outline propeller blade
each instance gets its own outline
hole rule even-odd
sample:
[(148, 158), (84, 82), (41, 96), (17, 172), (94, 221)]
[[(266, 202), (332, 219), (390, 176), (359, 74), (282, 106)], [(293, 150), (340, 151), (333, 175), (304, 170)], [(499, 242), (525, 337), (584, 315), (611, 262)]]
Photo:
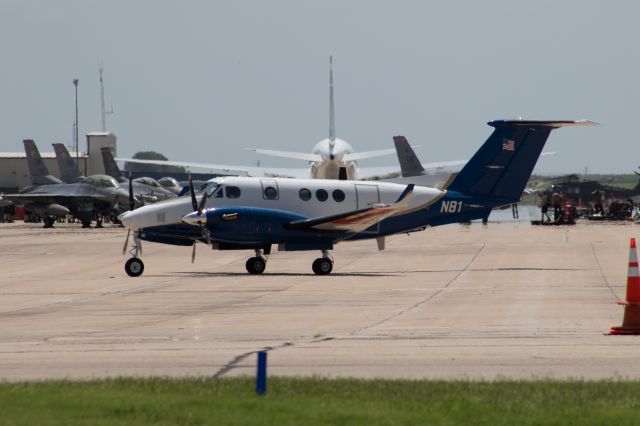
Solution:
[(124, 255), (126, 252), (128, 246), (129, 236), (130, 238), (130, 233), (131, 229), (128, 229), (127, 235), (125, 241), (125, 242), (122, 253)]
[(129, 172), (129, 183), (128, 187), (129, 201), (129, 211), (133, 211), (135, 207), (135, 202), (133, 192), (133, 183), (131, 177), (131, 172)]
[(191, 263), (194, 263), (195, 259), (196, 251), (197, 240), (194, 240), (193, 246), (191, 259)]
[(202, 196), (200, 204), (197, 209), (198, 215), (201, 215), (206, 204), (207, 198), (207, 194), (205, 191)]
[(194, 211), (198, 210), (198, 206), (196, 198), (195, 191), (191, 175), (189, 175), (189, 186), (191, 199), (193, 210)]

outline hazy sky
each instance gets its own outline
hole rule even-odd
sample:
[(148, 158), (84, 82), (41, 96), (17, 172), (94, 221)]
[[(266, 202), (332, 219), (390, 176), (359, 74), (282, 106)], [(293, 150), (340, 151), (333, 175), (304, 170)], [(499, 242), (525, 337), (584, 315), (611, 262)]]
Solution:
[[(263, 165), (305, 167), (300, 161), (264, 157), (242, 150), (243, 146), (309, 152), (316, 142), (328, 136), (328, 55), (334, 55), (337, 136), (350, 142), (357, 151), (392, 148), (392, 135), (406, 135), (424, 162), (464, 159), (471, 156), (492, 130), (485, 122), (496, 118), (559, 119), (589, 118), (602, 124), (596, 128), (568, 128), (554, 131), (546, 148), (559, 154), (539, 160), (538, 171), (554, 173), (591, 171), (629, 173), (640, 165), (640, 145), (637, 140), (640, 105), (640, 2), (634, 1), (389, 1), (188, 1), (0, 0), (0, 50), (3, 56), (0, 71), (0, 151), (22, 151), (22, 139), (34, 138), (42, 151), (51, 151), (51, 142), (71, 144), (74, 115), (74, 78), (79, 78), (80, 142), (84, 146), (84, 133), (101, 129), (98, 60), (104, 64), (106, 102), (116, 113), (108, 116), (107, 129), (118, 135), (118, 156), (129, 156), (140, 150), (156, 150), (175, 160), (253, 165), (260, 158)], [(359, 162), (361, 166), (398, 164), (395, 156)]]

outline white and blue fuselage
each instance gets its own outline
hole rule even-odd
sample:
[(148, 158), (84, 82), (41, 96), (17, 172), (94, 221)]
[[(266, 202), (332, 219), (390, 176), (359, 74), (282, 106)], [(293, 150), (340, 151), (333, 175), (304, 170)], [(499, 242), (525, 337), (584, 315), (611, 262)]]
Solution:
[[(341, 229), (288, 229), (287, 225), (293, 222), (322, 217), (329, 217), (382, 205), (392, 205), (406, 189), (406, 185), (376, 182), (273, 178), (221, 177), (211, 180), (200, 192), (199, 198), (207, 191), (208, 196), (201, 224), (207, 227), (211, 241), (238, 245), (234, 248), (257, 248), (272, 244), (290, 244), (289, 249), (319, 249), (330, 248), (333, 243), (346, 239), (350, 240), (372, 238), (420, 229), (424, 229), (427, 225), (448, 223), (460, 220), (460, 215), (467, 211), (470, 220), (486, 216), (490, 210), (485, 204), (475, 204), (461, 194), (451, 194), (435, 188), (415, 187), (403, 211), (374, 224), (358, 232)], [(124, 225), (137, 232), (140, 239), (163, 243), (182, 245), (191, 245), (195, 239), (204, 240), (201, 231), (194, 223), (184, 223), (184, 217), (194, 210), (189, 196), (142, 207), (120, 216)]]

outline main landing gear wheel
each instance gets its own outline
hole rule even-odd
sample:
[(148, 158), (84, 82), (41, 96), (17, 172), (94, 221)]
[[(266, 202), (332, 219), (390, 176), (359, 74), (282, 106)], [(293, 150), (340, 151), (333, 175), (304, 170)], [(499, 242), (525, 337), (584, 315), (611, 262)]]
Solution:
[(52, 217), (51, 217), (48, 216), (43, 218), (43, 224), (44, 224), (43, 228), (52, 228), (54, 227), (55, 219)]
[(133, 277), (137, 277), (143, 274), (144, 269), (144, 265), (141, 259), (134, 257), (128, 260), (125, 264), (125, 271), (129, 276)]
[(246, 269), (249, 274), (262, 274), (266, 267), (266, 260), (261, 257), (253, 257), (248, 259), (246, 263)]
[(330, 259), (326, 258), (317, 258), (312, 265), (313, 272), (318, 275), (327, 275), (331, 273), (333, 267), (333, 263)]

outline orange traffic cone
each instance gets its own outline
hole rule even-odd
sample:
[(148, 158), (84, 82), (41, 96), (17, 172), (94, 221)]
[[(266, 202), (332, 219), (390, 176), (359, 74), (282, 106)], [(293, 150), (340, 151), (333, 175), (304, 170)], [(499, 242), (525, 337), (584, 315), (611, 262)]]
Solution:
[(639, 272), (635, 238), (631, 238), (630, 243), (627, 286), (625, 301), (620, 301), (617, 303), (625, 306), (623, 322), (622, 326), (618, 327), (611, 327), (609, 333), (613, 335), (621, 335), (640, 334), (640, 276)]

